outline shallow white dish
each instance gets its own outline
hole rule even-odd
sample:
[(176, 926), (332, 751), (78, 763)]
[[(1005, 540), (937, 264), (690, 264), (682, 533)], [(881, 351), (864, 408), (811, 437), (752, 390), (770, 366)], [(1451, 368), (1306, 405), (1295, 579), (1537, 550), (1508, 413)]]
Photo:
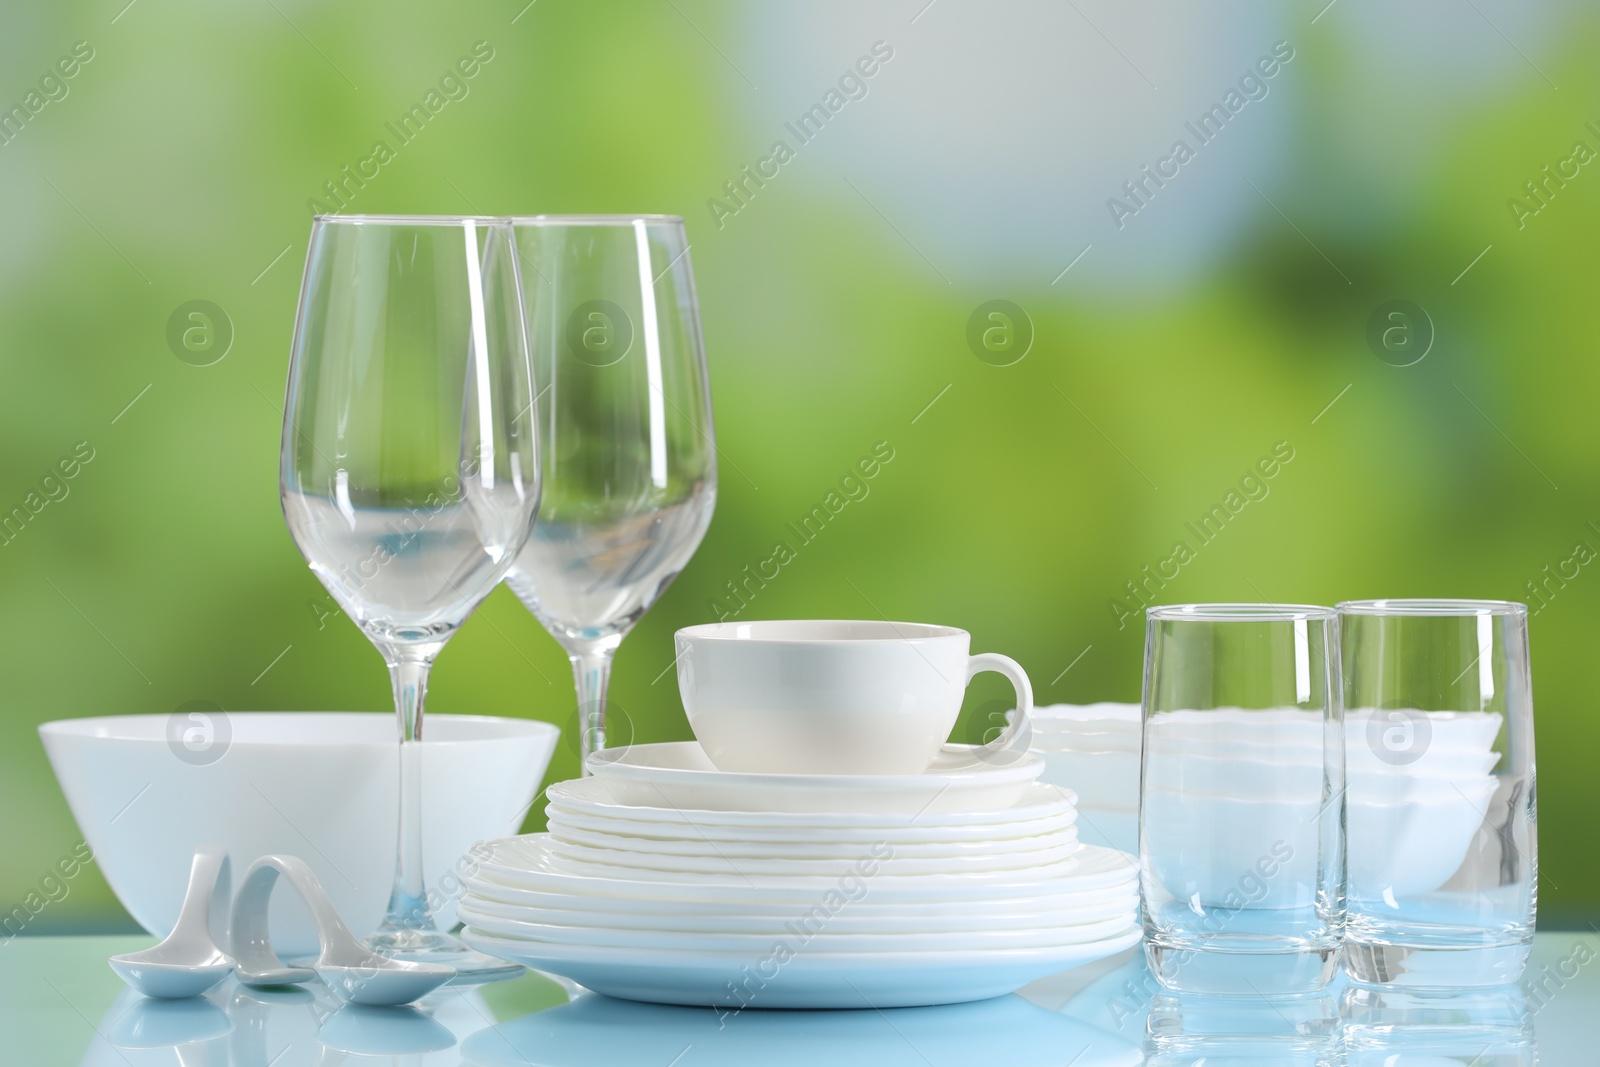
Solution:
[(1099, 730), (1131, 729), (1135, 734), (1140, 730), (1142, 717), (1141, 705), (1136, 703), (1101, 702), (1087, 705), (1060, 704), (1037, 706), (1032, 710), (1031, 716), (1037, 724), (1042, 723), (1052, 727), (1057, 723), (1080, 725)]
[[(347, 926), (363, 934), (377, 927), (388, 901), (395, 860), (398, 741), (393, 713), (232, 712), (182, 713), (65, 720), (43, 724), (39, 733), (70, 808), (112, 889), (136, 921), (159, 938), (171, 933), (184, 895), (192, 857), (201, 844), (223, 845), (236, 872), (244, 872), (257, 857), (278, 852), (301, 856), (311, 866)], [(559, 730), (546, 722), (443, 714), (429, 716), (421, 745), (425, 884), (439, 890), (473, 841), (515, 832), (545, 773)], [(310, 914), (294, 894), (280, 893), (270, 903), (274, 943), (287, 956), (316, 954), (319, 945)], [(436, 915), (445, 929), (454, 924), (452, 895), (443, 891), (444, 904)]]
[[(759, 888), (775, 887), (807, 889), (815, 896), (837, 885), (843, 878), (856, 876), (859, 866), (843, 865), (823, 873), (764, 873), (744, 868), (719, 871), (690, 871), (628, 866), (574, 859), (567, 855), (554, 854), (554, 860), (563, 871), (604, 879), (644, 879), (660, 884), (699, 886), (707, 883), (738, 884)], [(939, 871), (896, 875), (888, 865), (879, 862), (872, 877), (874, 888), (926, 885), (965, 885), (976, 891), (993, 884), (1005, 885), (1026, 881), (1039, 881), (1063, 877), (1073, 870), (1075, 852), (1016, 868), (999, 870)], [(486, 871), (487, 877), (494, 878), (504, 872)], [(874, 860), (869, 854), (863, 853), (861, 862)]]
[(1054, 836), (1055, 842), (1046, 848), (986, 854), (936, 856), (927, 858), (905, 857), (891, 847), (879, 845), (837, 853), (829, 858), (814, 859), (728, 856), (711, 849), (699, 854), (687, 855), (653, 851), (628, 851), (575, 844), (554, 836), (547, 847), (559, 861), (619, 868), (623, 873), (638, 870), (656, 873), (747, 878), (792, 877), (837, 878), (848, 873), (863, 858), (879, 858), (877, 878), (925, 876), (976, 876), (1022, 871), (1033, 871), (1065, 861), (1079, 849), (1075, 832), (1068, 831)]
[(1062, 825), (1031, 836), (994, 840), (975, 838), (940, 841), (936, 833), (929, 833), (928, 839), (911, 843), (886, 841), (882, 837), (852, 842), (823, 839), (773, 841), (754, 836), (747, 839), (711, 839), (689, 828), (679, 837), (644, 836), (593, 829), (558, 812), (547, 817), (548, 831), (558, 843), (647, 854), (741, 859), (832, 860), (860, 852), (865, 845), (881, 844), (893, 850), (894, 859), (948, 859), (962, 857), (995, 856), (1032, 852), (1067, 844), (1077, 839), (1074, 820), (1066, 820)]
[(819, 775), (719, 772), (696, 742), (668, 742), (597, 752), (587, 760), (590, 773), (607, 781), (614, 798), (621, 804), (748, 812), (918, 814), (989, 811), (1013, 807), (1045, 767), (1038, 756), (1022, 754), (1001, 760), (981, 757), (976, 746), (946, 745), (926, 773), (899, 775)]
[(608, 896), (628, 899), (698, 901), (729, 903), (793, 903), (809, 906), (832, 891), (847, 899), (859, 890), (875, 902), (915, 904), (975, 902), (1078, 892), (1126, 884), (1136, 870), (1132, 857), (1114, 850), (1084, 846), (1066, 860), (1048, 868), (1021, 873), (895, 878), (878, 877), (876, 865), (864, 863), (858, 873), (832, 878), (740, 878), (736, 876), (708, 877), (605, 869), (592, 874), (582, 865), (552, 857), (547, 846), (548, 835), (534, 834), (487, 843), (480, 850), (475, 873), (463, 876), (463, 883), (475, 892), (481, 883), (579, 896)]
[(1391, 762), (1380, 758), (1374, 750), (1359, 742), (1353, 740), (1347, 742), (1347, 768), (1353, 773), (1359, 770), (1375, 773), (1418, 778), (1442, 778), (1470, 777), (1489, 773), (1500, 760), (1500, 753), (1492, 750), (1451, 749), (1429, 746), (1409, 762)]
[[(1387, 721), (1374, 728), (1370, 720), (1376, 712), (1370, 708), (1347, 709), (1345, 716), (1347, 735), (1352, 741), (1367, 738), (1369, 731), (1380, 739), (1384, 731), (1394, 727), (1405, 728), (1404, 718), (1413, 721), (1408, 739), (1427, 752), (1435, 748), (1486, 752), (1494, 745), (1503, 724), (1503, 716), (1498, 712), (1398, 711), (1384, 711)], [(1426, 720), (1427, 738), (1419, 738), (1420, 720)]]
[[(589, 882), (571, 881), (562, 888), (527, 889), (473, 877), (466, 880), (467, 896), (476, 901), (522, 910), (545, 910), (593, 915), (596, 925), (617, 925), (634, 918), (648, 926), (656, 922), (713, 923), (712, 928), (731, 915), (785, 922), (803, 915), (823, 898), (838, 903), (822, 893), (776, 895), (764, 889), (738, 898), (623, 897), (589, 892)], [(1137, 897), (1136, 873), (1129, 856), (1114, 883), (1084, 875), (1081, 883), (1047, 884), (1031, 894), (1011, 895), (985, 894), (979, 907), (973, 900), (950, 900), (935, 894), (923, 899), (869, 892), (870, 882), (864, 881), (844, 887), (838, 898), (851, 916), (969, 923), (1034, 921), (1037, 916), (1090, 908)]]
[(778, 954), (679, 952), (538, 944), (486, 935), (468, 927), (461, 936), (472, 948), (537, 969), (562, 975), (593, 991), (620, 998), (699, 1006), (758, 1006), (764, 1008), (883, 1008), (955, 1003), (999, 997), (1035, 979), (1110, 956), (1139, 942), (1142, 932), (1135, 926), (1122, 934), (1088, 944), (1039, 949), (980, 950), (955, 952), (840, 954), (792, 950), (780, 963)]
[[(825, 928), (829, 933), (933, 933), (1015, 929), (1033, 929), (1079, 924), (1134, 914), (1139, 898), (1131, 880), (1127, 885), (1018, 906), (959, 909), (936, 909), (874, 904), (868, 896), (852, 902), (826, 917)], [(752, 906), (676, 909), (670, 904), (639, 903), (628, 911), (586, 907), (587, 900), (545, 894), (529, 896), (535, 903), (512, 903), (471, 892), (461, 902), (475, 914), (503, 919), (569, 926), (704, 933), (714, 935), (726, 933), (781, 933), (786, 926), (807, 921), (808, 910), (794, 905), (774, 907)]]
[(469, 928), (498, 937), (540, 944), (625, 948), (629, 949), (762, 954), (771, 949), (775, 939), (790, 938), (803, 945), (805, 952), (841, 953), (920, 952), (1037, 948), (1088, 943), (1123, 933), (1137, 921), (1132, 907), (1110, 918), (1089, 922), (1014, 929), (994, 929), (945, 932), (845, 932), (834, 929), (831, 920), (819, 920), (808, 927), (797, 921), (755, 933), (717, 932), (685, 932), (591, 926), (568, 926), (501, 918), (477, 911), (469, 902), (462, 902), (461, 919)]
[(794, 837), (824, 836), (844, 841), (913, 841), (963, 836), (985, 839), (1040, 833), (1046, 823), (1064, 819), (1070, 824), (1077, 797), (1072, 790), (1038, 782), (1028, 783), (1014, 804), (992, 810), (910, 813), (812, 812), (778, 812), (700, 809), (624, 803), (617, 797), (612, 779), (591, 777), (554, 783), (547, 790), (550, 808), (561, 814), (569, 813), (595, 819), (635, 824), (642, 835), (692, 833), (712, 838), (785, 840)]

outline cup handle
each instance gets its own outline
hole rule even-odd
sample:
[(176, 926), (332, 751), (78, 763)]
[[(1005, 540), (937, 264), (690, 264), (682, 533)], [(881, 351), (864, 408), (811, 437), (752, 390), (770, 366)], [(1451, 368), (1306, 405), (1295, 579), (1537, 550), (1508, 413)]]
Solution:
[(1001, 654), (983, 653), (969, 657), (965, 681), (969, 684), (975, 675), (985, 672), (995, 672), (1003, 675), (1013, 684), (1017, 702), (1016, 716), (1001, 736), (983, 746), (979, 755), (990, 760), (1001, 757), (1011, 760), (1027, 753), (1031, 745), (1033, 696), (1030, 682), (1024, 670), (1015, 660)]

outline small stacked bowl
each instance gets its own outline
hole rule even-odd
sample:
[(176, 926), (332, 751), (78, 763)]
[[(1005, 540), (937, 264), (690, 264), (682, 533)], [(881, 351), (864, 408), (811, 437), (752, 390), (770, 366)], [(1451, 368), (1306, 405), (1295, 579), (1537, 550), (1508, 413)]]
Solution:
[(1080, 840), (1130, 853), (1137, 853), (1141, 739), (1141, 705), (1108, 702), (1080, 706), (1063, 704), (1034, 708), (1031, 718), (1032, 734), (1030, 750), (1045, 761), (1043, 781), (1073, 790), (1078, 797)]
[(1501, 756), (1495, 747), (1504, 717), (1493, 712), (1383, 711), (1352, 709), (1346, 712), (1347, 816), (1351, 885), (1385, 887), (1395, 897), (1431, 892), (1442, 887), (1460, 867), (1485, 821), (1499, 781), (1493, 771)]

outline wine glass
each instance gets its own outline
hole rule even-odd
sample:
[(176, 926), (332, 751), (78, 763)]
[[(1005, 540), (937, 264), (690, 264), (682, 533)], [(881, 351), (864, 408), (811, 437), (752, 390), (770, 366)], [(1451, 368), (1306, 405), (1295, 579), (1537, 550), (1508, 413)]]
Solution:
[(399, 813), (396, 876), (385, 919), (367, 945), (388, 956), (449, 964), (464, 972), (490, 973), (507, 965), (475, 953), (435, 928), (424, 883), (420, 818), (420, 743), (428, 672), (437, 653), (506, 572), (534, 525), (540, 486), (535, 395), (509, 227), (502, 221), (453, 217), (318, 216), (313, 223), (293, 343), (281, 454), (281, 503), (292, 536), (314, 573), (382, 654), (390, 670), (399, 725)]
[(605, 704), (612, 658), (625, 635), (666, 589), (697, 548), (711, 519), (716, 493), (716, 460), (708, 380), (689, 251), (681, 217), (644, 216), (539, 216), (512, 219), (533, 359), (540, 388), (540, 424), (544, 495), (539, 521), (507, 577), (507, 583), (567, 652), (574, 671), (579, 713), (580, 763), (605, 745)]

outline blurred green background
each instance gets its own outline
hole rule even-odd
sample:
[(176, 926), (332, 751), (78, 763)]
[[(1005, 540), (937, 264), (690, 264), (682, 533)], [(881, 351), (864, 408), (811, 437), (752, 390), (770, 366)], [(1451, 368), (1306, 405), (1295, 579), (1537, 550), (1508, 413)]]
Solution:
[[(1596, 251), (1600, 230), (1600, 168), (1573, 148), (1600, 149), (1600, 17), (1574, 3), (1204, 5), (933, 2), (765, 4), (680, 0), (421, 3), (157, 0), (31, 3), (0, 11), (0, 106), (18, 105), (0, 145), (0, 509), (30, 509), (0, 549), (0, 595), (13, 628), (0, 650), (0, 907), (21, 899), (79, 838), (34, 734), (40, 721), (83, 714), (164, 713), (195, 699), (237, 709), (386, 709), (390, 698), (379, 655), (330, 605), (288, 538), (276, 498), (280, 403), (312, 203), (385, 141), (393, 151), (346, 200), (353, 213), (666, 212), (686, 216), (701, 299), (722, 461), (718, 511), (699, 554), (618, 653), (612, 711), (642, 741), (689, 736), (669, 666), (673, 629), (714, 617), (713, 600), (882, 441), (895, 457), (740, 617), (893, 617), (956, 624), (1026, 665), (1042, 703), (1138, 699), (1143, 631), (1130, 590), (1185, 540), (1198, 550), (1151, 599), (1311, 601), (1380, 596), (1529, 597), (1528, 582), (1545, 583), (1532, 626), (1541, 764), (1543, 924), (1600, 914), (1600, 862), (1590, 844), (1600, 727), (1583, 673), (1600, 630), (1600, 474), (1596, 467)], [(570, 725), (575, 703), (563, 654), (513, 596), (500, 588), (451, 644), (435, 670), (429, 710), (530, 716)], [(168, 319), (195, 299), (220, 306), (233, 336), (224, 358), (203, 367), (174, 355)], [(123, 928), (130, 922), (92, 869), (29, 930)], [(1276, 447), (1293, 455), (1208, 545), (1186, 531)], [(474, 48), (492, 55), (407, 143), (388, 129)], [(996, 352), (968, 342), (973, 313), (996, 299), (1023, 309)], [(1369, 324), (1390, 300), (1411, 301), (1397, 332), (1369, 343)], [(733, 200), (723, 188), (747, 166), (777, 173)], [(69, 482), (40, 484), (75, 448), (93, 453)], [(1230, 117), (1205, 143), (1188, 129), (1216, 104)], [(804, 139), (787, 127), (820, 103), (830, 118)], [(968, 715), (1004, 691), (992, 677), (970, 691)], [(1280, 41), (1273, 75), (1245, 79)], [(551, 777), (576, 773), (564, 743)], [(840, 78), (873, 54), (871, 78)], [(1163, 165), (1181, 138), (1194, 158)]]

